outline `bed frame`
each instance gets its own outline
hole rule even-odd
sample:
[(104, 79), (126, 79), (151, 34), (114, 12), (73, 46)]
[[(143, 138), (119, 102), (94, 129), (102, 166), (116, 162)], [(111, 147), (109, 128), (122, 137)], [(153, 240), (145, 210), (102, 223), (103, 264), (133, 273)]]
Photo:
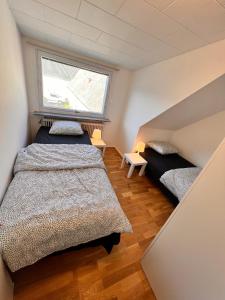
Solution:
[(69, 251), (74, 251), (89, 247), (103, 246), (108, 254), (110, 254), (112, 250), (114, 245), (118, 245), (120, 242), (120, 233), (113, 233), (109, 235), (92, 241), (82, 244), (72, 247), (68, 248), (64, 250), (55, 252), (49, 256), (52, 256), (65, 253)]
[(172, 203), (176, 206), (179, 202), (178, 198), (171, 193), (160, 181), (160, 177), (167, 171), (173, 169), (186, 168), (195, 167), (193, 164), (177, 154), (162, 155), (150, 148), (146, 148), (144, 152), (139, 154), (148, 162), (145, 172), (146, 176), (150, 178), (158, 187)]

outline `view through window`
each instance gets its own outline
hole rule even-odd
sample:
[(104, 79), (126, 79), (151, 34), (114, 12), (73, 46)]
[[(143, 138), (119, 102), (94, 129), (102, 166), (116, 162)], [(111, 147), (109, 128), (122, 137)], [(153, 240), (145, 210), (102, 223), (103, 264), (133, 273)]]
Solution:
[(41, 57), (42, 72), (43, 102), (43, 106), (47, 108), (67, 110), (72, 110), (76, 112), (103, 114), (109, 79), (109, 75), (107, 75), (84, 69), (60, 62), (47, 58)]

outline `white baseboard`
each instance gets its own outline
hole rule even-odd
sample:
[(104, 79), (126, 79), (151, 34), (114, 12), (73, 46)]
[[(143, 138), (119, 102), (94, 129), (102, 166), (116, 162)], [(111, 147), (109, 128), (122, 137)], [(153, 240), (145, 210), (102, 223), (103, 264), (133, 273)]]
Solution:
[(122, 158), (123, 158), (123, 154), (121, 152), (116, 146), (112, 145), (106, 145), (106, 148), (115, 148), (117, 152), (118, 152), (121, 157)]
[(121, 157), (122, 159), (123, 155), (118, 148), (114, 146), (114, 147)]

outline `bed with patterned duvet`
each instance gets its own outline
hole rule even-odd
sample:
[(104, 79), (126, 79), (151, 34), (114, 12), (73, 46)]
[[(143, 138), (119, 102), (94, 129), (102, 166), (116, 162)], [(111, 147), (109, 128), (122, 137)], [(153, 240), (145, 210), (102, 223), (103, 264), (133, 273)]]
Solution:
[(32, 144), (19, 152), (14, 167), (14, 177), (6, 193), (0, 208), (0, 244), (2, 257), (12, 272), (29, 265), (54, 252), (59, 251), (109, 235), (113, 233), (131, 232), (132, 228), (120, 205), (107, 176), (100, 150), (90, 145), (74, 145)]
[(160, 181), (173, 195), (177, 197), (179, 201), (181, 201), (196, 179), (200, 173), (202, 169), (198, 167), (190, 167), (192, 168), (187, 168), (173, 169), (166, 172), (160, 177)]

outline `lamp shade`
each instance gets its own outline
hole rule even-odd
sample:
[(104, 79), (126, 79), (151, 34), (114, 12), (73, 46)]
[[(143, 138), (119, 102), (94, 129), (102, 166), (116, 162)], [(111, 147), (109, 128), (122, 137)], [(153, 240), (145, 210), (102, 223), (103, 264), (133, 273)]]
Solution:
[(101, 130), (99, 129), (94, 129), (92, 136), (92, 138), (97, 139), (101, 139)]
[(140, 142), (137, 143), (137, 148), (136, 146), (137, 149), (138, 154), (140, 152), (144, 152), (145, 148), (145, 143), (140, 141)]

